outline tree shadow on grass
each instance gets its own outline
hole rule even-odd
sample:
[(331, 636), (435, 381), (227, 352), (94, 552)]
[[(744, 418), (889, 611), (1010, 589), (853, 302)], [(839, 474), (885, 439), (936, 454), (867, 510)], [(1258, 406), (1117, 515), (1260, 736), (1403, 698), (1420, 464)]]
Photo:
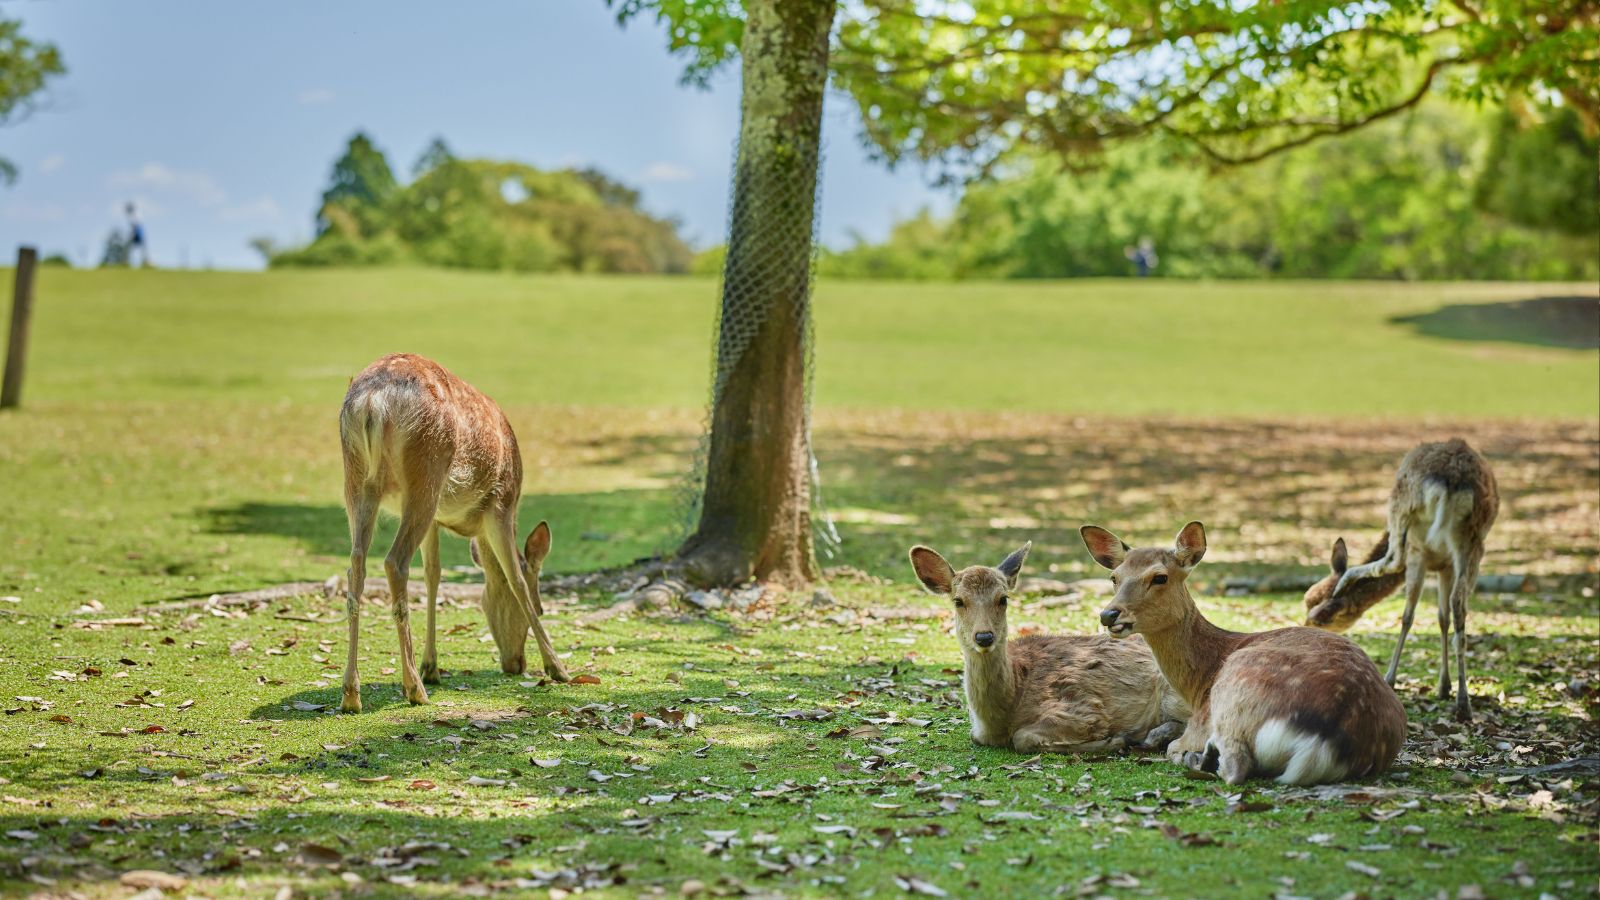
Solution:
[[(1600, 471), (1600, 435), (1591, 423), (1294, 420), (1092, 419), (1061, 416), (1011, 417), (953, 413), (883, 412), (826, 415), (815, 436), (826, 512), (844, 539), (836, 549), (819, 543), (823, 566), (844, 564), (898, 581), (906, 578), (905, 550), (913, 543), (931, 543), (960, 564), (995, 563), (1026, 540), (1035, 541), (1029, 571), (1066, 577), (1101, 576), (1082, 548), (1077, 528), (1088, 521), (1103, 524), (1134, 542), (1166, 541), (1188, 519), (1205, 520), (1213, 544), (1200, 578), (1206, 591), (1233, 575), (1322, 573), (1334, 538), (1342, 536), (1363, 552), (1381, 531), (1395, 465), (1419, 441), (1465, 436), (1489, 458), (1499, 477), (1503, 508), (1490, 539), (1486, 573), (1592, 575), (1596, 530), (1590, 502)], [(667, 488), (525, 496), (520, 519), (523, 529), (546, 517), (556, 532), (549, 572), (566, 573), (619, 565), (672, 548), (683, 526), (678, 496)], [(247, 503), (199, 511), (211, 531), (229, 534), (266, 534), (298, 540), (337, 572), (349, 552), (342, 507)], [(590, 465), (622, 466), (645, 458), (657, 479), (678, 460), (688, 467), (691, 448), (678, 434), (647, 433), (616, 437), (593, 449)], [(468, 565), (465, 542), (451, 537), (443, 546), (446, 565)], [(375, 542), (374, 560), (380, 560), (394, 530), (388, 518)]]
[[(554, 530), (554, 548), (545, 569), (552, 574), (584, 571), (622, 564), (663, 551), (675, 536), (675, 498), (670, 490), (630, 489), (604, 492), (523, 496), (519, 508), (519, 527), (525, 535), (541, 518), (550, 521)], [(346, 512), (340, 505), (248, 501), (227, 506), (202, 508), (196, 512), (208, 533), (228, 535), (267, 535), (295, 539), (311, 554), (330, 558), (329, 564), (341, 567), (351, 551)], [(472, 565), (467, 541), (442, 531), (441, 546), (442, 565), (447, 567)], [(368, 560), (378, 565), (394, 538), (398, 521), (394, 515), (381, 515)]]
[(1391, 324), (1410, 325), (1418, 334), (1451, 340), (1509, 342), (1570, 349), (1590, 350), (1600, 348), (1600, 300), (1593, 296), (1550, 296), (1523, 300), (1481, 304), (1451, 304), (1429, 312), (1395, 317), (1390, 320)]

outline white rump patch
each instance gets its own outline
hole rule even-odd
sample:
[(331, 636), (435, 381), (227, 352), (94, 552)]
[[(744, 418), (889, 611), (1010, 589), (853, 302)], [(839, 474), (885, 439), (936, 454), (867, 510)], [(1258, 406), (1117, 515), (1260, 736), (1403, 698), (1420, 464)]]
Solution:
[(1346, 766), (1340, 762), (1333, 746), (1319, 736), (1307, 733), (1293, 727), (1284, 719), (1273, 719), (1265, 723), (1257, 732), (1254, 742), (1254, 753), (1259, 770), (1264, 774), (1278, 773), (1277, 781), (1284, 784), (1311, 785), (1341, 780), (1347, 773)]

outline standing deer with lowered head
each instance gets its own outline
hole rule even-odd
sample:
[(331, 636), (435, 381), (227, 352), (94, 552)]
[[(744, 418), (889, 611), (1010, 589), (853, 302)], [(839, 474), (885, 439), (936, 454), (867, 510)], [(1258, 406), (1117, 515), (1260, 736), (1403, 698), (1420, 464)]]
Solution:
[[(473, 557), (485, 569), (484, 607), (505, 673), (523, 673), (526, 634), (531, 625), (547, 676), (562, 682), (568, 678), (542, 626), (538, 574), (552, 538), (546, 522), (535, 527), (520, 553), (516, 545), (516, 518), (522, 483), (521, 457), (515, 436), (501, 409), (486, 396), (433, 361), (411, 354), (393, 354), (377, 360), (352, 380), (339, 416), (344, 468), (344, 495), (352, 542), (348, 599), (348, 655), (341, 708), (349, 713), (361, 711), (358, 651), (360, 608), (369, 550), (381, 501), (399, 499), (401, 524), (384, 563), (399, 640), (402, 688), (406, 699), (415, 704), (428, 702), (423, 682), (438, 683), (435, 631), (436, 596), (440, 578), (439, 527), (473, 539)], [(417, 669), (410, 632), (407, 585), (412, 555), (421, 548), (427, 588), (427, 634), (421, 673)]]
[(1007, 557), (998, 567), (972, 566), (957, 572), (936, 551), (920, 545), (911, 549), (910, 556), (917, 578), (930, 592), (951, 598), (955, 608), (956, 630), (964, 658), (963, 680), (973, 741), (983, 745), (1010, 747), (1023, 752), (1092, 753), (1114, 751), (1133, 744), (1159, 749), (1180, 732), (1189, 709), (1165, 681), (1143, 641), (1118, 642), (1105, 636), (1029, 635), (1008, 641), (1006, 621), (1009, 591), (1016, 587), (1031, 542)]
[(1450, 627), (1454, 623), (1458, 681), (1454, 715), (1465, 722), (1471, 718), (1466, 671), (1466, 619), (1488, 533), (1498, 514), (1499, 499), (1496, 480), (1485, 459), (1459, 437), (1446, 442), (1422, 444), (1408, 452), (1401, 462), (1390, 500), (1387, 530), (1362, 564), (1351, 568), (1343, 538), (1334, 542), (1331, 574), (1306, 591), (1307, 625), (1343, 632), (1367, 610), (1405, 584), (1406, 598), (1399, 637), (1384, 679), (1393, 686), (1401, 657), (1427, 573), (1438, 573), (1438, 619), (1441, 636), (1441, 665), (1437, 693), (1442, 700), (1450, 697)]
[(1298, 626), (1257, 633), (1235, 633), (1213, 626), (1197, 609), (1185, 581), (1207, 551), (1204, 527), (1193, 521), (1181, 530), (1172, 548), (1131, 548), (1103, 527), (1087, 525), (1080, 530), (1094, 560), (1113, 571), (1114, 599), (1100, 614), (1101, 623), (1115, 636), (1144, 635), (1163, 674), (1192, 708), (1186, 731), (1167, 751), (1171, 761), (1218, 774), (1232, 785), (1253, 777), (1273, 777), (1285, 784), (1310, 785), (1382, 773), (1393, 763), (1406, 737), (1406, 714), (1398, 698), (1363, 651), (1347, 638), (1316, 629)]

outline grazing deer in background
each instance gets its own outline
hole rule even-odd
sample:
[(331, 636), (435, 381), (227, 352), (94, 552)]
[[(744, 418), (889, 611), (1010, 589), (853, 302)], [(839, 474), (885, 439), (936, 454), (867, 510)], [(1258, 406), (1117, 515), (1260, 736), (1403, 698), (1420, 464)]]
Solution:
[(1366, 610), (1405, 585), (1406, 597), (1400, 632), (1385, 678), (1392, 687), (1427, 572), (1438, 573), (1438, 618), (1441, 635), (1441, 665), (1437, 693), (1442, 700), (1450, 697), (1450, 626), (1454, 623), (1458, 679), (1455, 716), (1464, 721), (1471, 719), (1466, 670), (1466, 614), (1476, 583), (1488, 531), (1497, 517), (1499, 501), (1496, 479), (1484, 458), (1460, 438), (1441, 443), (1424, 443), (1408, 452), (1400, 464), (1389, 505), (1388, 529), (1361, 565), (1350, 567), (1343, 538), (1334, 543), (1331, 574), (1306, 592), (1307, 624), (1336, 631), (1346, 631)]
[(1347, 638), (1316, 629), (1298, 626), (1251, 634), (1229, 632), (1213, 625), (1198, 611), (1185, 582), (1206, 552), (1206, 540), (1202, 523), (1192, 521), (1181, 530), (1172, 548), (1131, 548), (1106, 529), (1088, 525), (1080, 530), (1094, 560), (1114, 572), (1115, 598), (1100, 614), (1101, 623), (1115, 636), (1144, 635), (1162, 672), (1193, 710), (1186, 731), (1167, 749), (1171, 761), (1218, 774), (1232, 785), (1253, 777), (1275, 777), (1284, 784), (1310, 785), (1382, 773), (1393, 763), (1406, 737), (1406, 716), (1402, 704), (1364, 652)]
[[(526, 634), (531, 625), (547, 675), (562, 682), (568, 678), (540, 622), (539, 569), (552, 541), (547, 523), (539, 522), (520, 553), (516, 545), (516, 519), (522, 484), (521, 457), (515, 435), (501, 410), (493, 401), (433, 361), (410, 354), (394, 354), (379, 359), (352, 380), (339, 416), (344, 469), (344, 495), (352, 542), (348, 599), (348, 655), (341, 708), (351, 713), (361, 710), (360, 685), (357, 663), (360, 608), (369, 550), (381, 501), (399, 498), (401, 522), (384, 564), (399, 641), (403, 695), (414, 704), (428, 701), (423, 682), (438, 683), (435, 619), (436, 596), (440, 578), (439, 527), (473, 539), (473, 557), (485, 571), (484, 607), (505, 673), (523, 673)], [(412, 555), (421, 548), (427, 587), (427, 635), (421, 674), (416, 667), (410, 631), (407, 583)]]
[(1144, 642), (1118, 642), (1104, 635), (1029, 635), (1008, 641), (1006, 618), (1009, 591), (1016, 585), (1031, 542), (1006, 558), (997, 568), (974, 566), (956, 572), (937, 551), (919, 545), (909, 554), (918, 579), (930, 592), (953, 599), (957, 632), (964, 658), (963, 680), (973, 739), (978, 744), (1010, 747), (1023, 752), (1088, 753), (1114, 751), (1135, 743), (1159, 750), (1180, 732), (1189, 709), (1162, 676)]

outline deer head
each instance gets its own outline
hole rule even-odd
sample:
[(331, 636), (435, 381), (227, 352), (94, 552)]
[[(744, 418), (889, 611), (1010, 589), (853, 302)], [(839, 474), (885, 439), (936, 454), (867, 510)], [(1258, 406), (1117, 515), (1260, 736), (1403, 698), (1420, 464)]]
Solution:
[(1186, 578), (1207, 552), (1204, 526), (1198, 521), (1188, 523), (1179, 533), (1172, 548), (1131, 548), (1113, 533), (1097, 526), (1086, 525), (1079, 532), (1095, 561), (1112, 572), (1111, 579), (1116, 589), (1113, 599), (1100, 613), (1101, 622), (1113, 636), (1122, 637), (1136, 633), (1156, 633), (1178, 625), (1194, 607), (1184, 585)]
[[(1403, 572), (1397, 575), (1375, 575), (1364, 578), (1345, 577), (1350, 568), (1348, 549), (1342, 536), (1334, 543), (1330, 560), (1330, 574), (1305, 591), (1304, 601), (1307, 611), (1306, 625), (1337, 632), (1345, 632), (1372, 606), (1395, 592), (1404, 580)], [(1389, 536), (1386, 530), (1362, 564), (1373, 563), (1385, 557), (1389, 549)]]
[(920, 582), (929, 592), (950, 598), (955, 610), (956, 630), (963, 652), (982, 654), (1003, 650), (1007, 634), (1006, 616), (1009, 592), (1017, 586), (1023, 564), (1031, 548), (1030, 541), (1011, 554), (996, 567), (972, 566), (958, 572), (937, 552), (924, 546), (913, 547), (910, 552), (912, 566)]

